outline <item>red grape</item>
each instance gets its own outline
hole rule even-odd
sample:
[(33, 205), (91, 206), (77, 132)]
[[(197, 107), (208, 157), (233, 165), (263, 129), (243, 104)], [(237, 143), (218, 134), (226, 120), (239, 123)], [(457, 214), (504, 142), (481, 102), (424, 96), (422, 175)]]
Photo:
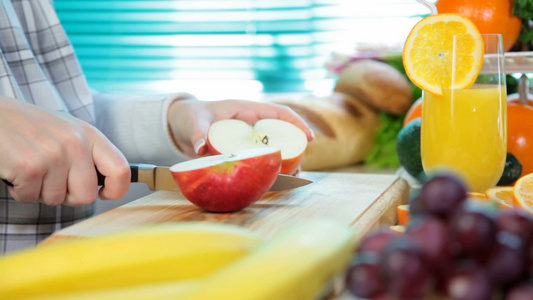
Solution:
[(466, 201), (467, 195), (465, 185), (456, 177), (446, 174), (439, 174), (426, 181), (417, 195), (411, 199), (409, 204), (410, 222), (403, 235), (388, 228), (381, 228), (372, 232), (361, 241), (357, 254), (357, 259), (349, 268), (345, 279), (347, 288), (359, 298), (369, 298), (375, 300), (410, 300), (431, 299), (427, 295), (445, 296), (449, 299), (458, 300), (514, 300), (533, 300), (533, 282), (523, 283), (533, 279), (533, 215), (518, 209), (501, 210), (489, 201)]
[(487, 300), (491, 299), (492, 291), (491, 281), (488, 275), (481, 269), (472, 265), (461, 265), (450, 271), (444, 280), (443, 284), (447, 296), (455, 300)]
[(495, 243), (489, 251), (488, 255), (483, 257), (482, 261), (485, 266), (492, 281), (497, 284), (503, 285), (507, 285), (516, 280), (520, 279), (526, 270), (526, 256), (524, 244), (520, 238), (510, 233), (502, 231), (497, 234), (497, 238)]
[(385, 294), (381, 294), (375, 297), (370, 298), (373, 300), (399, 300), (398, 298), (391, 295), (387, 293), (383, 293)]
[(530, 283), (526, 283), (520, 284), (511, 288), (508, 292), (505, 297), (505, 300), (529, 300), (533, 299), (533, 283), (529, 282)]
[(438, 174), (429, 179), (422, 187), (419, 195), (420, 207), (419, 209), (437, 216), (446, 218), (449, 216), (466, 200), (467, 196), (466, 188), (462, 181), (456, 177), (448, 174)]
[(414, 219), (412, 219), (406, 231), (406, 233), (420, 247), (428, 260), (435, 269), (442, 269), (445, 265), (449, 264), (452, 258), (452, 253), (450, 235), (449, 237), (447, 224), (439, 218), (429, 215), (422, 215)]
[(533, 242), (530, 241), (526, 247), (526, 254), (527, 264), (529, 265), (525, 266), (528, 268), (529, 275), (533, 277)]
[(500, 230), (504, 230), (514, 234), (520, 237), (527, 243), (533, 238), (533, 216), (529, 213), (523, 210), (519, 209), (510, 209), (508, 210), (504, 210), (499, 213), (497, 217), (497, 225)]
[(420, 247), (406, 236), (402, 236), (395, 239), (389, 243), (381, 254), (380, 263), (388, 292), (394, 296), (404, 299), (416, 299), (421, 298), (424, 294), (430, 290), (433, 279), (432, 278), (431, 270)]
[(495, 221), (489, 214), (482, 210), (474, 209), (468, 206), (462, 206), (464, 207), (455, 213), (451, 221), (451, 226), (452, 240), (457, 242), (461, 253), (471, 257), (476, 257), (489, 249), (493, 244), (495, 240), (497, 229)]
[(393, 231), (388, 227), (382, 227), (368, 234), (361, 242), (358, 247), (358, 252), (365, 252), (369, 251), (376, 252), (380, 252), (387, 243), (392, 239), (398, 236), (397, 232)]
[(380, 275), (379, 262), (378, 254), (373, 252), (361, 252), (357, 254), (356, 260), (348, 269), (346, 277), (346, 287), (354, 296), (365, 298), (372, 298), (383, 294), (385, 291), (383, 280)]

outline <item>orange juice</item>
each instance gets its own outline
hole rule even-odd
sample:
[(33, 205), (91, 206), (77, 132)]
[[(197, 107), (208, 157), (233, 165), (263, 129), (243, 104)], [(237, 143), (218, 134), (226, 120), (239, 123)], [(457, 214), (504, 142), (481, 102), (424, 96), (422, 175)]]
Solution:
[(423, 167), (427, 174), (441, 170), (449, 170), (462, 177), (471, 192), (483, 192), (497, 183), (501, 176), (505, 165), (507, 140), (506, 99), (506, 92), (504, 87), (485, 85), (478, 85), (467, 89), (451, 89), (443, 90), (443, 96), (437, 96), (428, 92), (424, 92), (421, 133), (421, 154)]

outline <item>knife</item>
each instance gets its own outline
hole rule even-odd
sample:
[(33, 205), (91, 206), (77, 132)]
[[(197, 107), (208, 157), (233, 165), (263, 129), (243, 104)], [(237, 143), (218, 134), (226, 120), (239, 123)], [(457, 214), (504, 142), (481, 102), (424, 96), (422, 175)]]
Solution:
[[(150, 190), (156, 190), (179, 191), (177, 184), (170, 171), (169, 167), (165, 167), (148, 164), (138, 164), (130, 163), (131, 175), (131, 182), (141, 182), (146, 184)], [(269, 189), (269, 191), (278, 191), (300, 187), (311, 183), (313, 181), (289, 175), (279, 174), (273, 185)], [(103, 186), (105, 177), (97, 171), (98, 175), (98, 184)]]

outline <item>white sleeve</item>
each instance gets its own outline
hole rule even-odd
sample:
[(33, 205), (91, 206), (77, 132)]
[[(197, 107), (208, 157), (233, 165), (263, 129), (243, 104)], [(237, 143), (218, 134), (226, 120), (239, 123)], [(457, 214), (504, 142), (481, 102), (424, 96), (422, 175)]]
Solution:
[(183, 93), (178, 94), (149, 96), (137, 98), (126, 97), (120, 98), (105, 94), (93, 94), (96, 120), (95, 125), (125, 156), (130, 163), (143, 163), (169, 166), (189, 158), (179, 150), (173, 141), (167, 121), (167, 111), (170, 104), (174, 101), (184, 98), (194, 98), (193, 96)]

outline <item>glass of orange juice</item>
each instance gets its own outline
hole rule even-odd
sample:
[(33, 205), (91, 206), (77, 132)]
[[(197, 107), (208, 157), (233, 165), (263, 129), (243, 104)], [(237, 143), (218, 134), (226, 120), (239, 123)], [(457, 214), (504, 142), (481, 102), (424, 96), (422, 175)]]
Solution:
[[(506, 86), (505, 82), (503, 42), (501, 34), (483, 34), (484, 50), (484, 56), (483, 65), (479, 74), (473, 85), (467, 88), (446, 88), (442, 90), (442, 95), (436, 95), (426, 91), (423, 92), (421, 139), (421, 157), (424, 170), (428, 175), (440, 171), (452, 171), (463, 179), (470, 191), (477, 192), (483, 192), (497, 183), (502, 175), (505, 164), (507, 141)], [(460, 64), (462, 59), (453, 57), (454, 64)], [(448, 76), (461, 76), (454, 73), (454, 67)], [(452, 47), (461, 47), (461, 43), (457, 43)]]

